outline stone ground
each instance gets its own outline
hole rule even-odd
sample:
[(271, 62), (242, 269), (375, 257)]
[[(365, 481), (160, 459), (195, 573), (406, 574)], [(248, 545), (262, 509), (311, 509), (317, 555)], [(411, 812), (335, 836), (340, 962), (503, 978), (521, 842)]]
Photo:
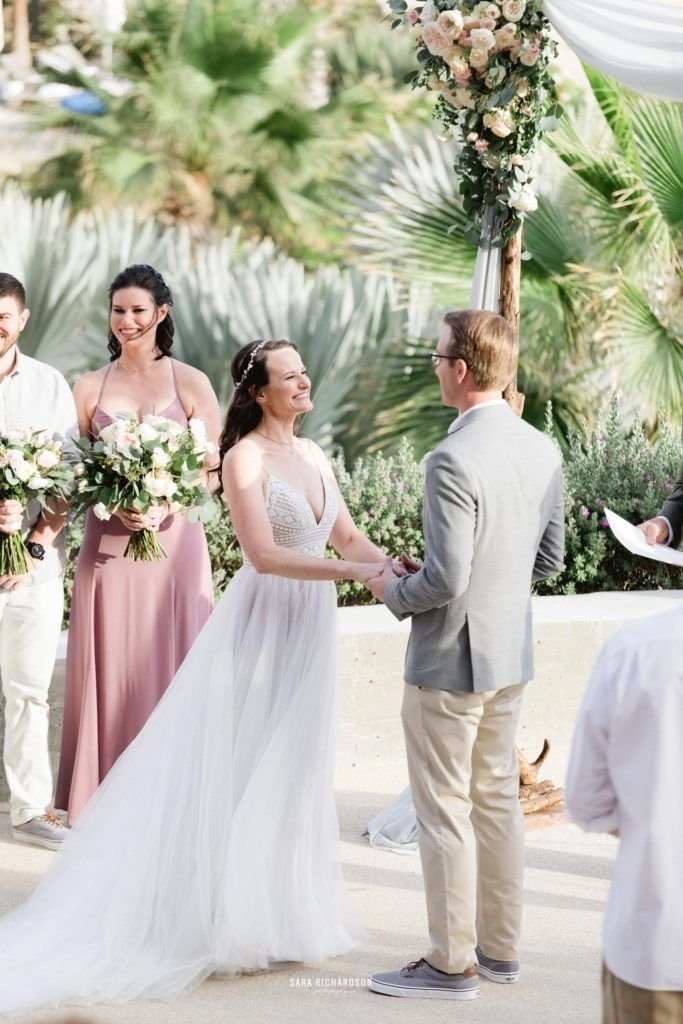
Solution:
[[(171, 1003), (140, 1001), (117, 1007), (98, 1007), (91, 1011), (44, 1011), (15, 1019), (20, 1022), (51, 1022), (55, 1024), (202, 1024), (298, 1022), (350, 1024), (368, 1018), (379, 1024), (407, 1021), (411, 1024), (438, 1024), (458, 1018), (476, 1024), (579, 1024), (599, 1021), (600, 932), (603, 906), (617, 844), (610, 836), (586, 835), (557, 815), (548, 817), (546, 827), (528, 828), (525, 912), (522, 952), (523, 981), (511, 987), (482, 982), (480, 999), (464, 1003), (395, 999), (372, 994), (365, 987), (367, 976), (375, 970), (396, 968), (419, 956), (425, 949), (425, 915), (419, 857), (375, 850), (360, 835), (364, 824), (404, 782), (397, 778), (395, 789), (376, 792), (368, 775), (362, 788), (337, 790), (342, 837), (341, 858), (351, 905), (365, 931), (352, 953), (311, 968), (292, 965), (287, 969), (235, 979), (211, 978), (191, 994)], [(0, 911), (8, 910), (29, 895), (53, 853), (11, 842), (7, 813), (0, 813)]]

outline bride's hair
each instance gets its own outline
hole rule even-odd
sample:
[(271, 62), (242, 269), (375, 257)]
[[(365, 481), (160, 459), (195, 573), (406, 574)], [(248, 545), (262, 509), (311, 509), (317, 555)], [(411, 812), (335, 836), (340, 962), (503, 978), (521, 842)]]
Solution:
[(242, 347), (236, 354), (231, 364), (231, 373), (234, 385), (234, 391), (227, 414), (225, 425), (220, 438), (220, 459), (218, 468), (219, 478), (225, 454), (244, 436), (253, 430), (263, 418), (263, 413), (255, 397), (260, 388), (268, 384), (267, 359), (268, 353), (286, 347), (299, 351), (294, 343), (283, 340), (253, 341)]

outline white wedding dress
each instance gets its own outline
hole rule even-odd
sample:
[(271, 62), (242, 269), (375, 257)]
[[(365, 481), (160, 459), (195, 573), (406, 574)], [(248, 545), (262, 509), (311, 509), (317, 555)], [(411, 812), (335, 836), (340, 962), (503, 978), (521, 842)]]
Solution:
[[(317, 962), (348, 950), (353, 942), (342, 912), (341, 876), (337, 861), (338, 827), (333, 797), (336, 619), (335, 585), (259, 575), (248, 563), (236, 574), (147, 725), (122, 756), (86, 808), (30, 900), (0, 921), (0, 1014), (15, 1014), (42, 1006), (119, 1002), (138, 997), (168, 998), (190, 989), (213, 971), (235, 972), (267, 968), (273, 961)], [(325, 508), (319, 523), (302, 493), (271, 475), (265, 498), (276, 544), (321, 557), (337, 513), (336, 490), (325, 480)]]

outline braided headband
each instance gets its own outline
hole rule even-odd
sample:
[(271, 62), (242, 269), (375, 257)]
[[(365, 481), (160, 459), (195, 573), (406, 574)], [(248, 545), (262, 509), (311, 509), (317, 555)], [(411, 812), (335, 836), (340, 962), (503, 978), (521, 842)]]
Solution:
[(259, 341), (252, 350), (245, 370), (238, 381), (235, 386), (236, 389), (240, 389), (245, 383), (254, 364), (257, 353), (267, 344), (267, 340)]

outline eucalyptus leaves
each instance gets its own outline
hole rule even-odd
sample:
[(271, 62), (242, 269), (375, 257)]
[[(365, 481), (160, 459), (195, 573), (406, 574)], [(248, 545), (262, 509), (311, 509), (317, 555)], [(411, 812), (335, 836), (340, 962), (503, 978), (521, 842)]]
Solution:
[(496, 213), (494, 245), (502, 246), (519, 228), (526, 213), (537, 209), (531, 166), (535, 146), (544, 132), (555, 128), (560, 114), (549, 64), (557, 52), (548, 21), (542, 13), (542, 0), (502, 0), (501, 4), (469, 0), (432, 0), (410, 5), (404, 0), (388, 0), (394, 19), (391, 27), (409, 26), (416, 44), (419, 69), (407, 76), (413, 87), (423, 86), (440, 94), (434, 115), (443, 123), (446, 138), (457, 137), (462, 144), (455, 161), (465, 211), (469, 219), (465, 234), (469, 242), (479, 242), (484, 214), (491, 208)]

